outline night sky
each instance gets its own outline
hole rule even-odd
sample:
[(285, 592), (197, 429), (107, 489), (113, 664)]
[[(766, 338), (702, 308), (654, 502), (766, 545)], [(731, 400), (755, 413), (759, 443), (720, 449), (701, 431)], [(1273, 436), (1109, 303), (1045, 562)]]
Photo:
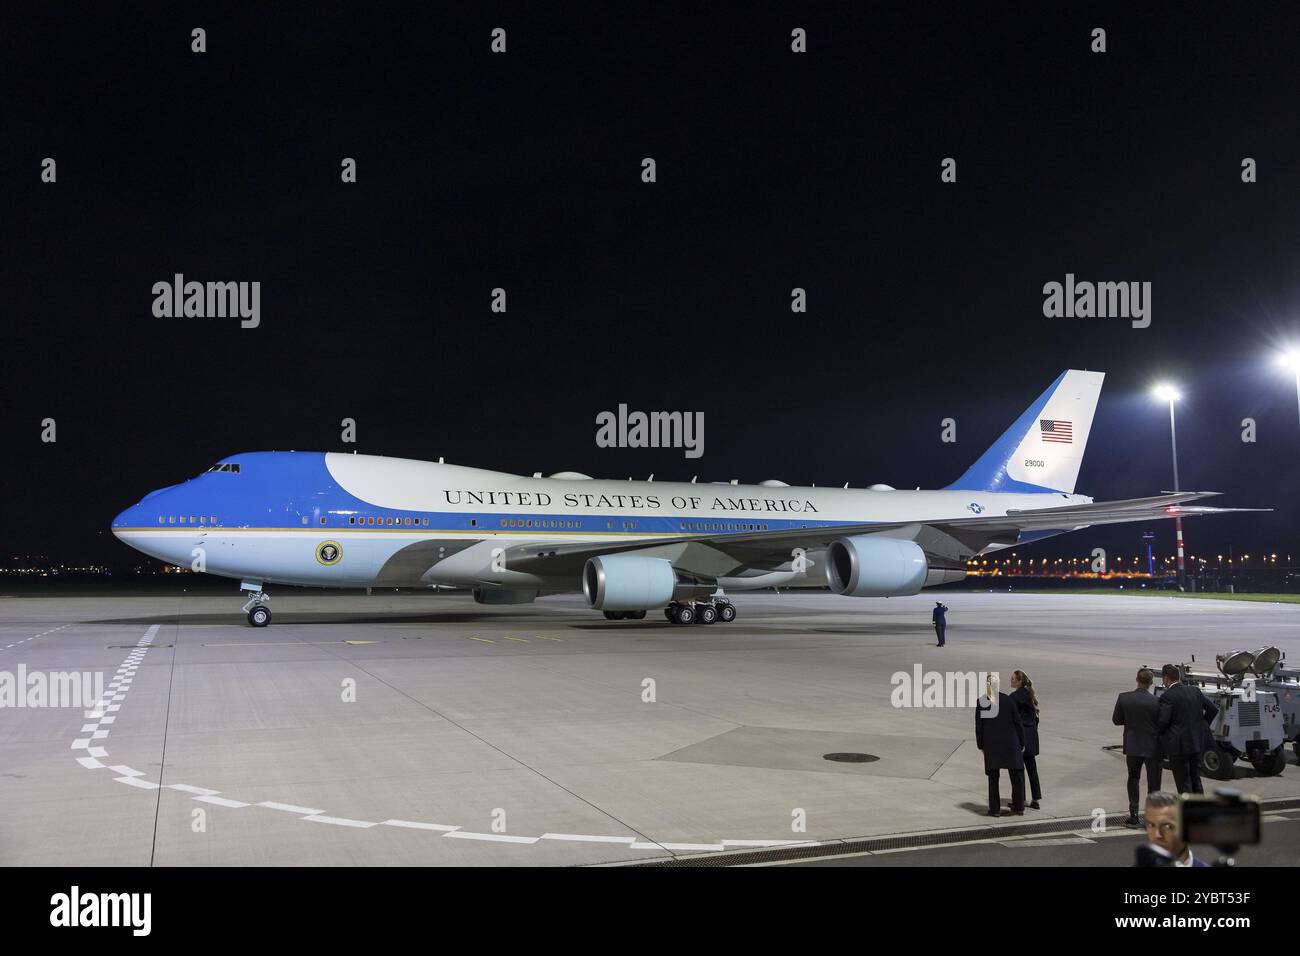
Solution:
[[(1293, 4), (1070, 5), (729, 4), (381, 6), (337, 4), (230, 5), (47, 4), (5, 8), (0, 25), (0, 271), (3, 275), (3, 554), (41, 553), (66, 561), (139, 559), (106, 532), (116, 511), (235, 452), (269, 449), (343, 450), (437, 460), (526, 474), (571, 469), (599, 476), (939, 487), (955, 479), (1065, 367), (1109, 373), (1077, 490), (1101, 499), (1148, 495), (1171, 487), (1167, 412), (1147, 392), (1166, 376), (1184, 387), (1178, 422), (1182, 487), (1225, 491), (1218, 503), (1278, 510), (1188, 524), (1189, 549), (1291, 550), (1299, 530), (1300, 435), (1294, 381), (1272, 363), (1279, 346), (1300, 340), (1300, 8)], [(594, 416), (616, 406), (705, 412), (705, 457), (688, 461), (678, 449), (598, 449)], [(261, 327), (242, 330), (236, 318), (154, 318), (152, 285), (177, 273), (201, 281), (261, 281)], [(1070, 273), (1082, 280), (1152, 282), (1152, 321), (1043, 317), (1043, 285)], [(1042, 557), (1131, 546), (1143, 528), (1062, 537), (1034, 549)], [(342, 418), (357, 419), (358, 444), (340, 442)], [(507, 289), (508, 313), (489, 311), (492, 288)], [(807, 289), (808, 313), (791, 314), (792, 288)], [(492, 28), (507, 30), (507, 54), (489, 52)], [(940, 442), (942, 418), (957, 419), (958, 443)], [(939, 181), (944, 156), (957, 159), (957, 183)], [(342, 158), (356, 158), (358, 182), (340, 182)], [(1107, 29), (1107, 53), (1090, 52), (1093, 27)], [(1258, 183), (1241, 182), (1242, 158), (1258, 161)], [(790, 52), (793, 28), (807, 30), (808, 53)], [(207, 30), (207, 53), (191, 53), (192, 28)], [(1244, 417), (1258, 420), (1258, 442), (1240, 441)], [(641, 182), (642, 158), (656, 159), (658, 182)], [(43, 158), (57, 160), (57, 183), (41, 183)], [(57, 420), (57, 443), (40, 441), (44, 418)]]

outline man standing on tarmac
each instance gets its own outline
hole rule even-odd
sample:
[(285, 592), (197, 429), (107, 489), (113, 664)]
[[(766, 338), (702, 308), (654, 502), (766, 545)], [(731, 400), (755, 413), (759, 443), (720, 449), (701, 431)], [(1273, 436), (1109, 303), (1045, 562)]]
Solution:
[(1181, 682), (1179, 669), (1174, 664), (1165, 664), (1162, 669), (1162, 680), (1165, 690), (1160, 697), (1157, 723), (1164, 752), (1170, 761), (1178, 793), (1204, 793), (1199, 771), (1201, 758), (1211, 739), (1207, 725), (1218, 715), (1218, 709), (1197, 687)]
[(932, 613), (932, 622), (936, 632), (938, 641), (937, 647), (941, 647), (945, 646), (946, 613), (948, 609), (946, 605), (936, 600), (936, 605)]
[(1145, 767), (1148, 795), (1161, 790), (1162, 770), (1158, 726), (1159, 702), (1150, 691), (1155, 677), (1149, 668), (1141, 668), (1137, 673), (1135, 689), (1118, 695), (1112, 718), (1113, 724), (1123, 727), (1123, 751), (1127, 765), (1127, 789), (1129, 813), (1123, 825), (1135, 828), (1142, 825), (1138, 815), (1138, 798), (1141, 775)]

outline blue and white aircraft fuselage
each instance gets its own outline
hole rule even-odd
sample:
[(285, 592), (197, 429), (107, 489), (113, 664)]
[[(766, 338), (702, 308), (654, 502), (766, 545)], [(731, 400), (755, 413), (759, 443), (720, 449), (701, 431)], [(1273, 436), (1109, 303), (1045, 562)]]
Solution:
[(756, 485), (597, 480), (574, 474), (528, 477), (440, 463), (343, 453), (257, 452), (230, 456), (192, 480), (153, 492), (114, 519), (112, 531), (123, 542), (162, 561), (240, 580), (253, 597), (245, 608), (255, 626), (269, 622), (265, 584), (471, 588), (481, 603), (522, 603), (544, 594), (583, 590), (590, 605), (612, 617), (643, 617), (646, 610), (661, 606), (677, 623), (734, 619), (735, 609), (720, 593), (770, 587), (825, 587), (853, 597), (907, 594), (961, 578), (969, 558), (1002, 547), (1086, 526), (1225, 510), (1187, 507), (1184, 503), (1207, 493), (1187, 493), (1098, 504), (1073, 490), (1103, 378), (1101, 373), (1066, 371), (956, 483), (936, 491), (791, 487), (774, 480)]

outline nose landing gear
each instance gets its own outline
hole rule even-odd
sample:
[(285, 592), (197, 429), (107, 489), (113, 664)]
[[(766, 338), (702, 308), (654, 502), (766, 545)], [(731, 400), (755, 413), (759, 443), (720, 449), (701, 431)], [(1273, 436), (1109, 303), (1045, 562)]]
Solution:
[(257, 584), (250, 587), (246, 586), (241, 589), (252, 591), (249, 601), (241, 609), (246, 613), (249, 624), (254, 627), (266, 627), (270, 623), (272, 615), (268, 606), (271, 597), (261, 590), (261, 585)]

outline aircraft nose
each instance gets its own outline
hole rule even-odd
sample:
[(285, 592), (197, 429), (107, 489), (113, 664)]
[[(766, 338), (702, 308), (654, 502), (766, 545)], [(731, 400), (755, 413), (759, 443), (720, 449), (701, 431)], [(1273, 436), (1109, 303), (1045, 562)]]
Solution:
[(136, 504), (125, 509), (112, 519), (111, 530), (115, 537), (121, 539), (124, 529), (141, 527), (139, 520), (140, 505)]
[[(155, 522), (159, 511), (157, 507), (158, 502), (152, 500), (169, 489), (163, 488), (149, 493), (137, 503), (124, 509), (112, 520), (111, 529), (114, 535), (120, 539), (124, 530), (145, 528), (151, 525), (150, 514)], [(150, 503), (146, 508), (146, 501)]]

